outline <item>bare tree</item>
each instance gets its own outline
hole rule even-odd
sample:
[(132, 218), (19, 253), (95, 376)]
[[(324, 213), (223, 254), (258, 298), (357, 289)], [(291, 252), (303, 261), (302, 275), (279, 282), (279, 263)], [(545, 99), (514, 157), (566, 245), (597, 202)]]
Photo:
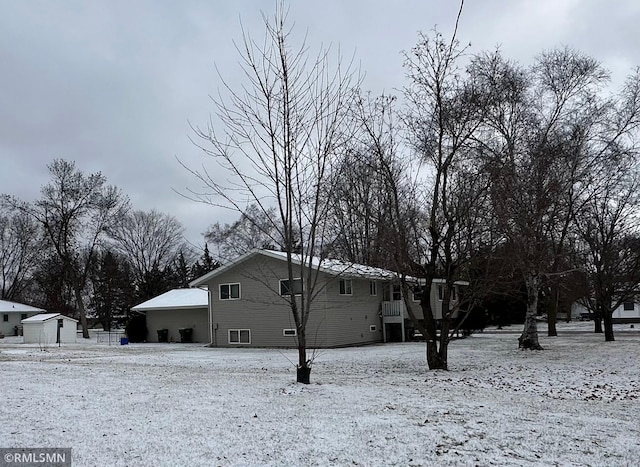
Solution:
[(174, 216), (153, 210), (149, 211), (136, 210), (125, 215), (112, 225), (108, 233), (118, 251), (127, 259), (132, 266), (134, 278), (139, 289), (147, 289), (147, 282), (154, 279), (152, 272), (163, 271), (177, 260), (181, 252), (189, 252), (190, 250), (184, 238), (184, 227)]
[(614, 341), (612, 321), (613, 311), (625, 302), (633, 301), (640, 287), (640, 242), (638, 190), (640, 186), (640, 179), (636, 170), (630, 169), (628, 174), (604, 172), (604, 187), (597, 197), (591, 197), (576, 214), (575, 218), (579, 241), (582, 264), (587, 276), (591, 293), (586, 298), (586, 305), (594, 314), (596, 321), (603, 320), (605, 341)]
[(246, 80), (244, 85), (237, 86), (222, 81), (228, 97), (214, 99), (218, 117), (205, 129), (195, 129), (196, 133), (204, 142), (199, 145), (228, 180), (222, 181), (218, 171), (192, 170), (193, 174), (210, 189), (208, 193), (191, 193), (200, 201), (224, 206), (244, 215), (256, 226), (260, 223), (244, 207), (254, 203), (267, 218), (274, 207), (277, 213), (271, 224), (286, 251), (289, 284), (293, 284), (295, 278), (303, 277), (303, 291), (298, 297), (292, 286), (288, 300), (297, 331), (298, 361), (297, 380), (308, 384), (312, 364), (307, 355), (306, 327), (316, 286), (319, 264), (313, 261), (314, 255), (322, 259), (328, 209), (334, 188), (331, 183), (332, 167), (337, 159), (348, 136), (346, 112), (353, 90), (354, 74), (350, 67), (343, 68), (339, 54), (334, 57), (325, 48), (313, 57), (304, 43), (295, 49), (284, 8), (281, 3), (272, 19), (263, 14), (266, 31), (265, 39), (257, 41), (243, 31), (243, 41), (237, 48)]
[(334, 174), (336, 190), (330, 213), (332, 219), (329, 234), (332, 240), (330, 247), (333, 255), (346, 261), (387, 268), (394, 268), (391, 254), (396, 237), (398, 215), (412, 209), (410, 181), (412, 162), (410, 157), (401, 157), (399, 150), (400, 130), (399, 119), (395, 106), (396, 98), (388, 95), (373, 97), (369, 94), (359, 94), (352, 107), (352, 118), (356, 124), (355, 132), (349, 142), (348, 148)]
[(222, 225), (218, 222), (210, 226), (205, 235), (205, 240), (213, 245), (215, 260), (225, 263), (253, 248), (282, 249), (282, 238), (278, 238), (282, 230), (276, 227), (278, 215), (274, 206), (264, 211), (256, 204), (252, 203), (241, 213), (239, 219), (232, 223)]
[[(411, 144), (420, 157), (420, 162), (428, 175), (418, 198), (421, 216), (415, 218), (398, 233), (397, 261), (399, 270), (419, 280), (423, 287), (421, 306), (424, 318), (424, 324), (413, 314), (409, 303), (406, 308), (414, 324), (425, 336), (428, 368), (433, 369), (448, 369), (448, 345), (451, 339), (453, 316), (459, 311), (452, 300), (456, 281), (465, 278), (474, 255), (490, 237), (485, 232), (491, 218), (486, 201), (488, 181), (475, 160), (472, 143), (483, 118), (486, 96), (478, 92), (475, 82), (464, 75), (458, 64), (466, 52), (455, 37), (463, 5), (462, 1), (452, 38), (448, 41), (437, 31), (430, 36), (421, 34), (417, 45), (404, 56), (409, 84), (404, 92), (410, 106), (406, 118)], [(443, 279), (442, 319), (438, 324), (430, 299), (436, 278)], [(403, 283), (405, 300), (414, 284), (411, 277), (404, 277)]]
[(31, 216), (16, 210), (12, 210), (7, 207), (2, 207), (0, 214), (0, 298), (12, 300), (20, 299), (24, 300), (23, 293), (30, 283), (41, 253), (39, 246), (42, 236), (38, 225)]
[(89, 338), (84, 293), (92, 261), (104, 240), (106, 230), (111, 227), (116, 220), (122, 217), (128, 208), (128, 201), (116, 187), (106, 185), (106, 178), (100, 173), (86, 175), (77, 169), (74, 162), (57, 159), (48, 166), (52, 180), (41, 189), (41, 198), (33, 203), (29, 203), (10, 197), (5, 197), (5, 201), (17, 209), (33, 218), (42, 226), (46, 240), (52, 249), (61, 269), (63, 280), (68, 283), (72, 291), (85, 338)]
[(490, 99), (486, 122), (477, 138), (487, 163), (486, 167), (492, 178), (492, 197), (504, 241), (513, 247), (513, 259), (521, 273), (527, 288), (527, 309), (524, 328), (519, 340), (521, 348), (541, 349), (538, 338), (536, 317), (541, 286), (545, 277), (566, 272), (558, 270), (566, 251), (572, 208), (593, 175), (594, 162), (582, 149), (588, 140), (596, 136), (602, 110), (597, 95), (607, 81), (608, 75), (598, 62), (568, 48), (541, 53), (532, 68), (526, 69), (503, 59), (499, 53), (476, 57), (471, 71)]

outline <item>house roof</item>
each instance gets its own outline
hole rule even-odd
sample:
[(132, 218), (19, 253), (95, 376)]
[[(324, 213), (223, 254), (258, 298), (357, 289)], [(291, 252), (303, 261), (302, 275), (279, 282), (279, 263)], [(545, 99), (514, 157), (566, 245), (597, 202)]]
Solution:
[(137, 311), (143, 311), (169, 309), (183, 309), (204, 308), (208, 307), (208, 291), (197, 288), (191, 288), (187, 289), (176, 289), (172, 290), (153, 298), (133, 307), (132, 310)]
[(77, 323), (77, 320), (61, 314), (62, 313), (42, 313), (22, 320), (21, 322), (23, 323), (42, 322), (47, 321), (53, 319), (58, 319), (62, 318), (73, 321)]
[[(397, 273), (386, 269), (378, 268), (332, 259), (321, 259), (317, 257), (310, 257), (312, 267), (316, 268), (320, 271), (335, 276), (339, 276), (353, 278), (361, 278), (375, 280), (390, 280), (398, 277)], [(191, 282), (190, 287), (198, 287), (204, 285), (211, 279), (226, 272), (236, 266), (257, 255), (262, 255), (283, 261), (287, 261), (287, 253), (273, 250), (255, 249), (247, 253)], [(292, 260), (296, 265), (300, 265), (302, 261), (309, 262), (309, 258), (304, 258), (298, 254), (292, 254)]]
[(27, 305), (20, 303), (4, 300), (0, 300), (0, 312), (5, 313), (13, 313), (11, 312), (21, 313), (38, 312), (36, 313), (44, 312), (45, 310)]

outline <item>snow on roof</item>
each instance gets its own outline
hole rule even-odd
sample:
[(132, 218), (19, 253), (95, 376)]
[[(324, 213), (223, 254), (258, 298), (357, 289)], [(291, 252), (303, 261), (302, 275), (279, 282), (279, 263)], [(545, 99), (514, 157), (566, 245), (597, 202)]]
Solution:
[(21, 320), (22, 323), (41, 322), (46, 321), (52, 319), (56, 319), (63, 318), (77, 322), (77, 320), (61, 314), (62, 313), (40, 313), (42, 314), (35, 315), (31, 317)]
[[(332, 259), (321, 259), (317, 257), (305, 258), (298, 254), (293, 254), (292, 257), (293, 262), (299, 265), (303, 261), (308, 264), (310, 260), (312, 267), (317, 268), (321, 271), (336, 276), (353, 277), (370, 279), (375, 280), (390, 280), (399, 277), (398, 273), (393, 271), (369, 266)], [(286, 261), (288, 253), (279, 251), (256, 249), (247, 253), (195, 280), (189, 284), (193, 287), (197, 287), (206, 284), (209, 279), (219, 275), (250, 258), (259, 254)]]
[(208, 291), (196, 288), (189, 288), (187, 289), (174, 289), (151, 299), (133, 307), (132, 310), (137, 311), (141, 311), (165, 309), (184, 309), (208, 307)]
[(9, 313), (14, 312), (19, 313), (38, 312), (44, 312), (45, 310), (27, 305), (20, 303), (4, 300), (0, 300), (0, 312), (5, 313)]
[[(332, 275), (355, 277), (374, 279), (391, 279), (399, 277), (397, 273), (386, 269), (379, 268), (333, 259), (321, 259), (313, 256), (310, 260), (313, 267), (318, 268), (322, 271)], [(264, 250), (267, 255), (285, 260), (287, 259), (287, 253), (273, 250)], [(304, 260), (309, 263), (309, 258), (302, 258), (301, 255), (293, 254), (292, 259), (296, 264), (300, 264)]]

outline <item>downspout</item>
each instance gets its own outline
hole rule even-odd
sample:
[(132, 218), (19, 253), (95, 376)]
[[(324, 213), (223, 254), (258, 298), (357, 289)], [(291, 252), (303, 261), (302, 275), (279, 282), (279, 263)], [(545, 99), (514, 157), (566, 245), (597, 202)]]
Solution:
[(216, 337), (213, 328), (213, 322), (212, 299), (212, 295), (211, 291), (207, 286), (208, 298), (208, 317), (210, 344), (211, 347), (215, 347), (217, 344), (215, 337)]

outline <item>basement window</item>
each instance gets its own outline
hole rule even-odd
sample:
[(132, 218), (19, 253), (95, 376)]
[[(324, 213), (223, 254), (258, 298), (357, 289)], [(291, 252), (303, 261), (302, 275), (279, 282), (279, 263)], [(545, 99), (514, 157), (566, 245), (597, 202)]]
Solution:
[(377, 330), (377, 326), (375, 325), (370, 325), (370, 332), (376, 332)]
[(228, 329), (228, 344), (251, 344), (251, 338), (250, 329)]
[(283, 336), (288, 337), (293, 337), (297, 336), (297, 332), (296, 329), (283, 329)]

